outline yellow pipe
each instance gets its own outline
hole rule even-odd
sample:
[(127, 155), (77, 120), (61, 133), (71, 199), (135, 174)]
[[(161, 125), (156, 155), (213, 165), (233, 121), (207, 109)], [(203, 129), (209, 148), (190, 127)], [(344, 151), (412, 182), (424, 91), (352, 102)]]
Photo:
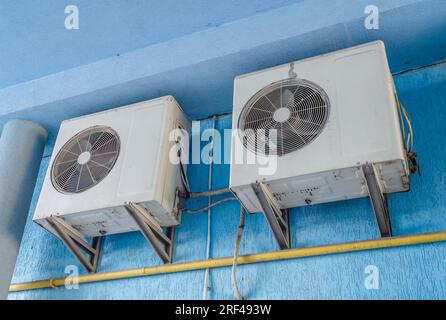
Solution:
[[(393, 247), (439, 242), (446, 241), (446, 232), (438, 232), (434, 233), (430, 233), (373, 240), (362, 241), (312, 247), (293, 249), (240, 256), (238, 259), (238, 264), (248, 264), (306, 257), (359, 251)], [(79, 283), (87, 283), (128, 278), (196, 270), (228, 266), (232, 266), (232, 257), (213, 259), (163, 265), (92, 274), (78, 276)], [(65, 285), (65, 278), (59, 278), (23, 283), (11, 284), (9, 292), (13, 292), (44, 288), (56, 288)]]

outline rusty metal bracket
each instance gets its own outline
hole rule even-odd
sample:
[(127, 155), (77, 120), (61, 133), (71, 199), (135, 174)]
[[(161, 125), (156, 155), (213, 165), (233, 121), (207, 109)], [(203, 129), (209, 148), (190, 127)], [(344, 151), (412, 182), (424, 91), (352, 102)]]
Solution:
[(174, 227), (167, 227), (165, 232), (155, 219), (149, 214), (145, 208), (138, 204), (134, 203), (128, 203), (125, 207), (129, 214), (133, 219), (141, 232), (154, 250), (164, 263), (172, 263), (174, 243)]
[(374, 164), (367, 163), (362, 166), (363, 173), (367, 184), (369, 195), (376, 220), (380, 231), (381, 237), (392, 237), (392, 230), (391, 223), (386, 196), (383, 192), (381, 183), (378, 178)]
[(102, 244), (103, 237), (93, 237), (92, 244), (90, 245), (83, 236), (59, 217), (55, 216), (50, 216), (47, 220), (62, 242), (67, 246), (70, 251), (77, 259), (88, 273), (96, 273), (97, 271)]
[(258, 199), (263, 211), (263, 213), (274, 236), (279, 245), (280, 249), (288, 249), (291, 247), (290, 236), (289, 217), (289, 213), (287, 209), (283, 210), (280, 207), (276, 199), (270, 191), (268, 187), (265, 183), (261, 182), (252, 183), (252, 187)]

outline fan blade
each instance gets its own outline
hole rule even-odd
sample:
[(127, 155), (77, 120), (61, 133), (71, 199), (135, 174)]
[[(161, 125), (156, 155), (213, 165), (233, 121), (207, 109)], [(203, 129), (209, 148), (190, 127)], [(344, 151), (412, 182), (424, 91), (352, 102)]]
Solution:
[(66, 191), (71, 192), (75, 192), (77, 184), (77, 178), (79, 175), (79, 166), (76, 166), (74, 170), (71, 173), (63, 184), (62, 187)]
[(77, 191), (81, 191), (89, 187), (95, 183), (95, 181), (91, 175), (89, 169), (87, 165), (84, 165), (81, 170), (81, 172), (79, 176), (79, 180), (77, 188)]
[(117, 145), (118, 141), (116, 137), (113, 137), (113, 138), (109, 140), (97, 145), (98, 146), (93, 146), (93, 147), (90, 151), (92, 155), (96, 155), (98, 154), (111, 152), (117, 150)]

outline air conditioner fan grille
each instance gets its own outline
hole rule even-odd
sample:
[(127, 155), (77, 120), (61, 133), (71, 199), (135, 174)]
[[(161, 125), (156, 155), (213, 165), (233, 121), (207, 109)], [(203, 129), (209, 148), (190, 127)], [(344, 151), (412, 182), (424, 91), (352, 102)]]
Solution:
[(89, 189), (96, 185), (106, 177), (112, 169), (118, 157), (120, 149), (120, 142), (118, 134), (109, 127), (99, 126), (95, 126), (78, 133), (65, 144), (58, 153), (53, 163), (51, 175), (53, 185), (59, 191), (63, 193), (79, 193)]
[(244, 144), (249, 150), (266, 155), (275, 154), (281, 156), (302, 148), (314, 140), (322, 131), (327, 121), (330, 107), (329, 99), (323, 89), (310, 81), (299, 79), (289, 79), (274, 83), (264, 88), (252, 97), (245, 106), (240, 116), (238, 124), (240, 136)]

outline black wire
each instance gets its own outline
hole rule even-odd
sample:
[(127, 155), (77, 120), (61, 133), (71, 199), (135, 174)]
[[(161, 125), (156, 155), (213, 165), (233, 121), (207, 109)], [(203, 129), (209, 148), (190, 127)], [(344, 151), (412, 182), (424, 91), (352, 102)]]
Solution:
[(180, 159), (180, 164), (179, 162), (180, 168), (180, 174), (183, 186), (185, 188), (187, 195), (188, 196), (191, 192), (189, 184), (186, 173), (185, 172), (184, 166), (181, 160)]
[(224, 194), (229, 193), (232, 191), (228, 188), (222, 188), (224, 189), (219, 189), (206, 191), (200, 192), (191, 192), (189, 195), (190, 198), (205, 197), (221, 195)]
[(216, 201), (205, 207), (198, 209), (194, 210), (187, 208), (183, 209), (183, 211), (194, 214), (197, 213), (208, 210), (209, 209), (215, 206), (228, 201), (238, 201), (238, 199), (234, 197), (228, 197), (220, 200)]

